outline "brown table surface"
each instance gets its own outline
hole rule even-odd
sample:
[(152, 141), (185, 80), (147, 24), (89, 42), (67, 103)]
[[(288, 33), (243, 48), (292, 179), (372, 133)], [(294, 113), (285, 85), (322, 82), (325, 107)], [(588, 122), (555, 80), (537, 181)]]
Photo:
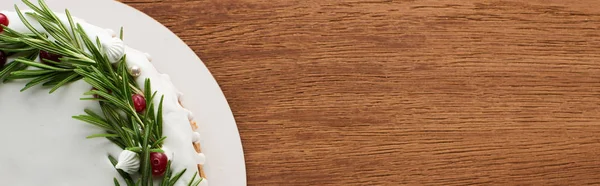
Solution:
[(506, 1), (452, 0), (437, 1), (348, 0), (121, 0), (158, 20), (182, 38), (204, 61), (220, 85), (236, 118), (244, 148), (249, 185), (445, 185), (488, 184), (563, 185), (600, 184), (600, 22), (600, 0), (548, 0)]

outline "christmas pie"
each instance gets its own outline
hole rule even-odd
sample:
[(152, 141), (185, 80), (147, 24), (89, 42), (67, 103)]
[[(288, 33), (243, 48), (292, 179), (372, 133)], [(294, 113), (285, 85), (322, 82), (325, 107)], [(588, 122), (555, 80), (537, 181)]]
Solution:
[[(192, 113), (183, 106), (181, 100), (183, 95), (173, 84), (168, 75), (161, 73), (153, 66), (151, 56), (125, 45), (127, 33), (98, 27), (72, 16), (68, 11), (61, 13), (53, 12), (42, 0), (35, 4), (24, 0), (28, 7), (15, 7), (15, 11), (0, 11), (0, 74), (0, 117), (3, 128), (0, 132), (3, 150), (0, 162), (1, 185), (40, 185), (59, 186), (154, 185), (208, 185), (202, 166), (206, 160), (200, 148), (200, 135)], [(18, 107), (4, 103), (19, 103)]]

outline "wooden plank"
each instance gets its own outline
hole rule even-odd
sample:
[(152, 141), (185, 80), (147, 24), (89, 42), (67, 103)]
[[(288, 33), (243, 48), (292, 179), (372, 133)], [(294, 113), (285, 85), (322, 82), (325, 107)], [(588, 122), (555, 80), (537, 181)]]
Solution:
[(174, 31), (202, 58), (221, 86), (234, 112), (244, 145), (249, 185), (470, 185), (576, 185), (600, 183), (600, 42), (600, 1), (586, 0), (564, 1), (560, 0), (496, 1), (464, 0), (460, 1), (326, 0), (121, 0), (150, 15)]

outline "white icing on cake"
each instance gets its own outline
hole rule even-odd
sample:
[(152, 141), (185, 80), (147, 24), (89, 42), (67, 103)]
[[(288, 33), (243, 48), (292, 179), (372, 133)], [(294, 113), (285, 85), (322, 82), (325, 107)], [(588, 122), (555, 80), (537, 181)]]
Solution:
[(194, 121), (194, 117), (193, 112), (190, 111), (186, 109), (188, 115), (186, 116), (188, 116), (188, 120), (192, 121), (193, 119)]
[[(190, 142), (194, 140), (189, 118), (194, 118), (190, 111), (182, 107), (179, 103), (182, 94), (174, 86), (170, 79), (160, 74), (150, 62), (150, 56), (144, 53), (125, 46), (121, 40), (115, 37), (114, 31), (98, 27), (87, 23), (81, 19), (73, 18), (75, 22), (80, 24), (93, 42), (97, 37), (107, 53), (111, 62), (117, 61), (123, 54), (127, 55), (127, 66), (140, 66), (141, 74), (135, 79), (142, 89), (146, 77), (151, 80), (153, 91), (157, 91), (159, 95), (164, 95), (163, 110), (163, 133), (167, 138), (163, 145), (168, 157), (172, 162), (171, 168), (175, 171), (187, 170), (177, 183), (177, 186), (186, 185), (197, 171), (198, 154)], [(96, 186), (112, 185), (112, 179), (102, 180), (106, 177), (116, 177), (120, 179), (115, 170), (105, 170), (112, 167), (105, 155), (110, 154), (115, 157), (119, 155), (115, 144), (105, 144), (109, 140), (101, 139), (88, 140), (81, 138), (82, 143), (76, 142), (81, 147), (74, 149), (106, 152), (106, 154), (95, 155), (91, 157), (60, 157), (55, 160), (70, 164), (69, 159), (85, 159), (89, 160), (80, 162), (81, 166), (89, 165), (90, 169), (100, 165), (103, 171), (85, 170), (76, 170), (78, 175), (88, 178), (99, 178), (84, 185)], [(31, 185), (69, 185), (78, 181), (71, 182), (60, 179), (72, 179), (78, 177), (66, 172), (63, 178), (45, 179), (38, 179), (37, 174), (33, 175), (38, 182), (31, 180), (27, 182)], [(15, 12), (7, 11), (2, 11), (10, 20), (9, 28), (24, 33), (30, 33), (29, 29), (22, 23)], [(41, 25), (26, 15), (28, 21), (40, 32), (45, 32)], [(65, 14), (56, 13), (60, 20), (69, 27)], [(77, 99), (83, 95), (79, 92), (79, 96), (62, 98), (63, 99), (72, 99), (81, 102)], [(72, 156), (85, 156), (77, 151), (68, 154)], [(13, 166), (3, 164), (6, 168), (19, 169), (19, 165)], [(77, 82), (78, 91), (84, 91), (79, 88), (86, 86), (80, 82)], [(79, 112), (72, 113), (72, 115), (81, 114), (83, 108), (76, 108)], [(49, 97), (56, 96), (66, 90), (60, 90)], [(153, 101), (159, 104), (161, 97), (157, 96)], [(208, 185), (205, 177), (200, 185)], [(96, 130), (86, 126), (81, 128), (92, 131)], [(97, 145), (100, 140), (102, 145), (90, 147), (84, 145)], [(51, 120), (45, 125), (54, 125)], [(36, 149), (35, 144), (31, 144), (30, 148)], [(9, 173), (0, 168), (0, 173)], [(36, 170), (30, 170), (25, 173), (32, 173)], [(91, 103), (85, 103), (88, 108)], [(157, 110), (158, 104), (154, 104)], [(43, 171), (38, 174), (45, 174)], [(0, 110), (4, 109), (0, 105)], [(32, 124), (32, 128), (37, 127)], [(102, 171), (102, 175), (97, 174)], [(14, 184), (21, 185), (19, 182)], [(82, 125), (88, 125), (79, 122)], [(95, 148), (102, 148), (101, 150)]]
[(208, 179), (207, 181), (205, 177), (199, 185), (200, 186), (208, 186)]
[(150, 54), (146, 53), (144, 53), (146, 56), (148, 60), (148, 61), (152, 62), (152, 56)]
[(177, 96), (181, 103), (182, 101), (183, 103), (184, 96), (183, 98), (184, 94), (181, 92), (177, 92)]
[(202, 153), (198, 153), (196, 159), (197, 163), (201, 165), (205, 165), (204, 164), (206, 160), (206, 158), (204, 154)]
[(192, 143), (193, 142), (195, 143), (200, 141), (201, 137), (199, 133), (197, 132), (193, 132), (192, 137), (193, 135), (192, 139)]
[(117, 35), (115, 34), (117, 33), (113, 31), (115, 30), (109, 29), (104, 29), (108, 32), (106, 33), (110, 33), (108, 34), (112, 36), (112, 37), (116, 37)]
[[(125, 48), (127, 56), (127, 64), (130, 66), (134, 65), (139, 66), (142, 70), (141, 75), (135, 80), (139, 85), (143, 85), (146, 78), (151, 78), (152, 88), (160, 94), (164, 95), (163, 108), (163, 116), (164, 122), (163, 129), (163, 133), (167, 138), (163, 145), (174, 152), (174, 157), (171, 166), (173, 170), (180, 170), (187, 169), (186, 173), (178, 183), (182, 184), (189, 181), (197, 168), (195, 158), (197, 153), (190, 143), (192, 140), (192, 129), (189, 122), (187, 110), (180, 105), (177, 96), (177, 91), (172, 82), (162, 76), (147, 59), (143, 53), (128, 47)], [(160, 97), (157, 96), (154, 100), (155, 103), (160, 103)], [(158, 109), (158, 104), (155, 105), (155, 109)]]

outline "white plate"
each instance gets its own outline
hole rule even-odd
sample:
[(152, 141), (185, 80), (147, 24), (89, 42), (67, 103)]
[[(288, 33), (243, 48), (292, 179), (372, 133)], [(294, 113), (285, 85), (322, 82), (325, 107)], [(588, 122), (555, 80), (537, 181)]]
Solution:
[[(245, 164), (241, 142), (237, 127), (228, 104), (217, 83), (203, 63), (189, 47), (167, 28), (143, 13), (128, 6), (112, 0), (45, 0), (52, 10), (62, 13), (67, 7), (73, 16), (84, 19), (88, 22), (101, 27), (117, 30), (122, 26), (124, 27), (124, 40), (130, 47), (152, 54), (153, 63), (159, 71), (170, 75), (176, 87), (186, 95), (182, 103), (193, 112), (200, 128), (200, 132), (203, 137), (202, 142), (202, 149), (207, 158), (207, 163), (204, 168), (211, 186), (241, 186), (246, 184)], [(29, 9), (19, 1), (21, 0), (3, 0), (0, 4), (0, 10), (14, 10), (12, 4), (17, 4), (22, 9)]]

